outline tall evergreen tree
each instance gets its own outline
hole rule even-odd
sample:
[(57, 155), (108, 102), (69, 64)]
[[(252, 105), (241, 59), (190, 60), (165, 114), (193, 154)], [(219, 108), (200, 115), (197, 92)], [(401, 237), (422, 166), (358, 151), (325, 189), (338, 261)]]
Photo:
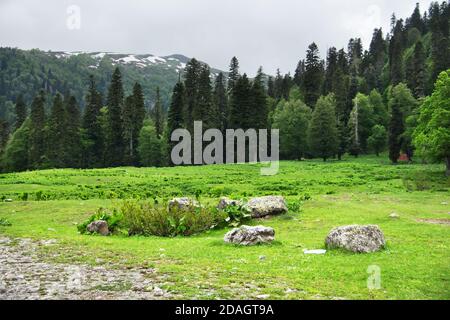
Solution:
[(123, 118), (124, 136), (126, 143), (126, 163), (133, 165), (137, 164), (137, 148), (139, 135), (142, 127), (145, 116), (145, 111), (144, 96), (140, 84), (136, 82), (133, 88), (133, 93), (125, 99), (125, 102), (123, 110)]
[(102, 98), (99, 92), (97, 91), (95, 81), (93, 76), (90, 77), (88, 93), (86, 96), (86, 104), (82, 122), (82, 144), (83, 152), (82, 167), (96, 167), (103, 164), (104, 137), (102, 131), (99, 119), (100, 113), (102, 106)]
[(79, 167), (81, 164), (81, 138), (80, 134), (81, 118), (79, 107), (76, 100), (75, 96), (70, 96), (64, 101), (65, 107), (65, 131), (64, 135), (65, 147), (64, 145), (65, 152), (64, 167)]
[(66, 131), (66, 123), (65, 110), (63, 100), (61, 94), (57, 94), (54, 98), (50, 116), (49, 121), (49, 133), (47, 139), (48, 146), (47, 147), (47, 156), (49, 163), (51, 167), (59, 168), (63, 168), (65, 165), (64, 161), (66, 158), (66, 146), (66, 142), (64, 138)]
[(335, 81), (335, 74), (337, 70), (338, 66), (338, 56), (337, 51), (335, 47), (331, 47), (333, 48), (330, 48), (327, 55), (326, 68), (325, 78), (324, 82), (323, 91), (326, 95), (327, 94), (331, 92), (334, 92), (333, 87), (333, 85)]
[(106, 149), (106, 160), (108, 166), (119, 166), (123, 163), (124, 147), (122, 115), (123, 102), (124, 98), (124, 92), (122, 82), (122, 77), (119, 68), (116, 68), (112, 76), (111, 83), (108, 90), (107, 104), (108, 110), (108, 127)]
[(229, 68), (228, 79), (228, 93), (230, 94), (234, 88), (240, 76), (239, 71), (239, 64), (238, 59), (234, 56), (231, 60)]
[(224, 84), (225, 79), (224, 78), (223, 73), (219, 73), (215, 80), (214, 90), (213, 95), (213, 103), (215, 104), (215, 108), (219, 113), (219, 128), (222, 130), (226, 130), (228, 123), (227, 121), (228, 117), (228, 100), (225, 83)]
[(295, 84), (300, 87), (302, 84), (305, 71), (305, 62), (304, 60), (300, 60), (296, 68), (293, 81), (294, 81)]
[(304, 79), (302, 87), (304, 94), (305, 98), (305, 102), (309, 107), (314, 107), (320, 95), (323, 79), (323, 64), (320, 59), (318, 47), (314, 42), (308, 48), (306, 57)]
[(425, 65), (426, 59), (424, 50), (422, 42), (418, 41), (415, 45), (414, 52), (412, 56), (408, 62), (408, 85), (414, 94), (415, 98), (423, 97), (425, 94), (426, 81), (425, 70)]
[(390, 83), (395, 86), (396, 85), (403, 81), (404, 76), (403, 71), (403, 63), (404, 41), (404, 29), (402, 20), (398, 20), (394, 28), (392, 37), (390, 41), (389, 50), (389, 65)]
[(274, 98), (275, 98), (275, 93), (274, 82), (273, 77), (269, 76), (267, 86), (267, 93), (269, 97)]
[(390, 117), (389, 130), (389, 157), (392, 162), (396, 164), (402, 149), (407, 153), (410, 146), (404, 140), (405, 124), (406, 118), (414, 113), (417, 106), (417, 102), (412, 95), (411, 92), (405, 84), (401, 83), (392, 89), (389, 100)]
[(253, 104), (251, 85), (249, 79), (245, 73), (243, 76), (239, 78), (232, 93), (231, 100), (230, 116), (229, 123), (231, 128), (236, 129), (240, 128), (245, 129), (253, 128), (252, 114)]
[(320, 97), (315, 107), (310, 124), (308, 132), (308, 139), (311, 151), (316, 156), (321, 158), (325, 161), (329, 158), (335, 155), (338, 149), (338, 135), (336, 123), (335, 108), (336, 103), (333, 95), (331, 94), (325, 97)]
[(183, 128), (184, 121), (183, 120), (183, 111), (185, 106), (185, 102), (184, 98), (185, 92), (183, 83), (180, 81), (178, 81), (173, 90), (171, 102), (168, 113), (168, 125), (167, 123), (169, 134), (170, 134), (177, 129)]
[(16, 100), (15, 109), (15, 114), (16, 118), (15, 127), (16, 130), (21, 127), (21, 126), (24, 122), (26, 120), (27, 114), (27, 107), (23, 99), (23, 97), (21, 93), (17, 98)]
[(184, 83), (185, 91), (185, 106), (186, 108), (184, 114), (185, 127), (191, 132), (193, 131), (193, 109), (197, 106), (198, 102), (199, 78), (200, 73), (201, 69), (201, 64), (194, 58), (187, 63), (185, 70), (185, 79)]
[(252, 84), (251, 93), (253, 102), (252, 115), (254, 126), (252, 126), (256, 129), (263, 129), (267, 128), (268, 114), (267, 97), (264, 85), (264, 76), (262, 71), (262, 67), (260, 67), (254, 80)]
[(164, 115), (161, 100), (159, 87), (157, 87), (156, 92), (156, 101), (154, 106), (153, 115), (156, 133), (159, 139), (163, 133), (164, 129)]
[(45, 111), (44, 107), (45, 101), (45, 92), (41, 90), (37, 96), (35, 96), (31, 105), (30, 120), (31, 120), (30, 127), (30, 136), (29, 143), (30, 141), (29, 158), (29, 164), (31, 168), (40, 168), (44, 161), (45, 151)]

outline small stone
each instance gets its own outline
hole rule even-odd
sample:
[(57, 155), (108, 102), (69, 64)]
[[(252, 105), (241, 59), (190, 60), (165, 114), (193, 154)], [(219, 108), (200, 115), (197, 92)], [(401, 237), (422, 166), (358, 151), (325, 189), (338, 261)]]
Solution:
[(164, 295), (164, 291), (160, 288), (159, 287), (155, 287), (153, 290), (153, 294), (156, 296), (162, 296)]
[(11, 199), (5, 199), (4, 202), (13, 202), (13, 200)]
[(109, 235), (109, 230), (107, 222), (103, 220), (96, 220), (98, 221), (94, 221), (87, 226), (86, 230), (91, 233), (97, 233), (101, 235), (105, 236)]
[(308, 250), (305, 249), (303, 252), (305, 254), (321, 255), (326, 253), (327, 250), (322, 249)]
[(442, 202), (441, 205), (448, 205), (448, 202)]
[(398, 219), (400, 216), (396, 213), (394, 212), (390, 214), (389, 217), (393, 219)]
[(48, 228), (47, 230), (50, 231), (55, 232), (57, 231), (53, 228)]
[(260, 294), (262, 295), (257, 295), (256, 298), (258, 299), (265, 300), (263, 299), (267, 299), (271, 296), (268, 294)]
[(266, 256), (262, 255), (260, 257), (259, 255), (259, 260), (262, 261), (266, 260)]

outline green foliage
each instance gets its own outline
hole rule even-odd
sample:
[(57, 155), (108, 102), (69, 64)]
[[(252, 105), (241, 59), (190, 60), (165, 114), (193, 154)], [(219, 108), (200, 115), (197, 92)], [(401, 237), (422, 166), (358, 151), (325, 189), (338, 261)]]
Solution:
[(418, 124), (413, 135), (414, 143), (419, 154), (432, 161), (446, 161), (447, 167), (447, 174), (450, 173), (450, 88), (450, 70), (441, 73), (435, 85), (435, 89), (431, 97), (426, 98), (419, 110)]
[(83, 234), (87, 233), (87, 226), (91, 223), (95, 221), (102, 220), (107, 222), (109, 231), (112, 233), (118, 232), (121, 227), (122, 221), (124, 217), (119, 211), (115, 209), (111, 210), (104, 208), (99, 208), (96, 213), (92, 215), (86, 220), (82, 223), (77, 225), (77, 228), (80, 233)]
[(233, 206), (228, 206), (226, 207), (222, 210), (226, 215), (225, 219), (219, 224), (219, 226), (224, 227), (237, 227), (251, 220), (251, 215), (244, 205), (235, 205)]
[(326, 97), (320, 97), (314, 110), (308, 131), (308, 139), (311, 152), (316, 156), (321, 158), (325, 161), (337, 153), (338, 147), (338, 141), (335, 110), (336, 102), (333, 94)]
[(138, 201), (124, 201), (118, 210), (123, 214), (124, 220), (124, 225), (128, 230), (128, 235), (159, 236), (166, 237), (187, 236), (210, 230), (219, 224), (224, 218), (224, 214), (216, 210), (209, 210), (205, 208), (197, 208), (181, 209), (174, 207), (168, 209), (166, 205), (158, 204), (152, 204), (148, 202)]
[(374, 126), (373, 126), (371, 131), (371, 135), (368, 139), (368, 145), (375, 153), (378, 156), (380, 152), (382, 152), (386, 146), (387, 140), (387, 132), (384, 126), (380, 125), (376, 125)]
[(417, 102), (408, 88), (405, 84), (401, 83), (392, 89), (389, 100), (389, 107), (391, 115), (389, 126), (389, 133), (388, 137), (389, 143), (389, 158), (393, 163), (397, 163), (401, 150), (407, 148), (406, 144), (404, 140), (404, 135), (406, 124), (405, 124), (407, 117), (413, 113), (417, 106)]
[(140, 162), (143, 166), (160, 166), (164, 164), (164, 139), (159, 137), (155, 128), (148, 120), (142, 128), (139, 137), (139, 141), (138, 150)]
[(28, 153), (30, 142), (31, 120), (27, 119), (18, 130), (17, 129), (10, 139), (5, 149), (2, 159), (2, 168), (6, 171), (21, 171), (26, 170), (29, 166), (29, 157)]
[(6, 218), (0, 217), (0, 227), (5, 227), (12, 226), (12, 225)]
[(278, 103), (274, 113), (272, 128), (280, 130), (280, 155), (282, 159), (300, 159), (308, 153), (308, 146), (307, 135), (309, 123), (313, 111), (300, 100), (294, 100), (292, 99), (288, 101), (282, 100)]

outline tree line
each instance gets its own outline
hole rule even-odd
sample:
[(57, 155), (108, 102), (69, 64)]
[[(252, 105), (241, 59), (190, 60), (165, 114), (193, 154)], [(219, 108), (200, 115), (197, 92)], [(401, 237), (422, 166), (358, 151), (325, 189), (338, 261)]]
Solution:
[[(346, 153), (356, 156), (373, 152), (377, 155), (388, 149), (391, 161), (396, 163), (402, 153), (411, 161), (416, 150), (434, 160), (448, 160), (448, 127), (441, 126), (446, 124), (448, 104), (435, 107), (433, 103), (447, 99), (441, 83), (448, 84), (449, 53), (449, 4), (433, 2), (427, 13), (421, 14), (418, 4), (411, 16), (404, 21), (393, 16), (390, 31), (386, 36), (381, 29), (375, 29), (369, 49), (364, 51), (361, 38), (350, 39), (347, 50), (331, 47), (327, 53), (326, 60), (322, 60), (317, 45), (313, 42), (308, 48), (305, 59), (299, 61), (294, 75), (277, 73), (275, 77), (266, 76), (261, 67), (253, 79), (239, 72), (239, 63), (236, 57), (232, 58), (228, 73), (212, 78), (209, 66), (193, 58), (187, 63), (183, 76), (174, 87), (168, 112), (164, 112), (157, 88), (156, 101), (151, 111), (146, 113), (143, 90), (139, 82), (134, 85), (131, 95), (125, 97), (120, 68), (114, 70), (106, 96), (100, 95), (94, 77), (90, 79), (82, 113), (74, 96), (55, 94), (49, 115), (44, 111), (45, 95), (42, 91), (33, 98), (29, 111), (21, 96), (17, 97), (15, 109), (16, 121), (12, 130), (5, 121), (0, 122), (0, 143), (3, 169), (9, 171), (48, 168), (77, 167), (86, 168), (131, 165), (156, 166), (170, 165), (171, 131), (180, 128), (193, 129), (193, 121), (202, 120), (204, 129), (213, 128), (225, 129), (280, 128), (280, 151), (282, 159), (297, 159), (319, 157), (325, 160), (334, 157), (339, 159)], [(432, 113), (439, 110), (443, 119), (436, 129), (444, 132), (433, 136), (444, 149), (431, 156), (422, 135), (430, 134), (430, 125), (425, 126), (423, 121), (433, 122), (433, 116), (424, 117), (423, 113), (426, 108)]]

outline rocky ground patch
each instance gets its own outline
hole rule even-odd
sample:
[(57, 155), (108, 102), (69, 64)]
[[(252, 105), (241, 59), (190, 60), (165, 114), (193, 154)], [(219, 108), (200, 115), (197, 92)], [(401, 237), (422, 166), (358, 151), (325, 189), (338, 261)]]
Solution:
[(144, 299), (166, 299), (172, 297), (169, 293), (159, 287), (150, 276), (154, 276), (155, 270), (150, 268), (122, 269), (109, 267), (51, 263), (43, 261), (38, 257), (37, 252), (40, 246), (50, 246), (55, 244), (57, 240), (48, 240), (34, 241), (30, 239), (15, 239), (0, 237), (0, 300), (45, 300), (62, 299), (81, 300), (94, 299), (98, 300), (121, 299), (127, 300)]

